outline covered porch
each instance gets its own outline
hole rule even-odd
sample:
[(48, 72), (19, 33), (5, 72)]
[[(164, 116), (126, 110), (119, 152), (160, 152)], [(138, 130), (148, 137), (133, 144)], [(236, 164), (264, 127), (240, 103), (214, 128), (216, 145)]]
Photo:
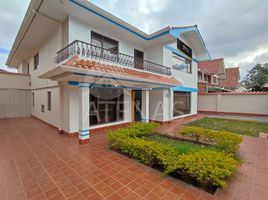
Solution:
[(149, 120), (159, 121), (163, 121), (164, 115), (170, 117), (172, 107), (170, 102), (164, 102), (170, 99), (173, 88), (182, 84), (179, 81), (171, 77), (124, 67), (114, 66), (98, 63), (91, 61), (85, 61), (75, 57), (64, 64), (59, 66), (54, 69), (43, 74), (40, 78), (50, 79), (59, 82), (61, 102), (61, 126), (59, 129), (69, 134), (78, 133), (80, 144), (88, 144), (91, 130), (110, 126), (114, 126), (129, 123), (135, 121), (149, 122)]

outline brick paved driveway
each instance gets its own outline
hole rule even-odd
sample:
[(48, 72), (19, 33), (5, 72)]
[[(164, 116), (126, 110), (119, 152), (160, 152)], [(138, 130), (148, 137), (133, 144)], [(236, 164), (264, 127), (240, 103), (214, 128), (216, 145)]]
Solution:
[[(245, 154), (249, 159), (253, 159), (255, 163), (246, 164), (242, 166), (242, 171), (250, 172), (246, 178), (242, 173), (236, 176), (230, 187), (219, 191), (213, 196), (180, 181), (167, 177), (161, 177), (159, 172), (136, 162), (112, 151), (108, 149), (106, 138), (104, 134), (93, 135), (89, 145), (78, 145), (77, 139), (73, 139), (58, 134), (56, 130), (37, 120), (32, 118), (18, 119), (0, 120), (0, 200), (13, 199), (59, 200), (64, 199), (80, 200), (89, 199), (95, 200), (100, 199), (112, 199), (116, 200), (123, 199), (168, 199), (166, 200), (179, 199), (183, 200), (206, 199), (251, 199), (257, 200), (254, 195), (263, 195), (263, 190), (267, 188), (267, 182), (260, 177), (267, 178), (267, 141), (255, 142), (259, 139), (246, 139), (242, 146)], [(248, 185), (237, 185), (236, 180), (243, 181), (248, 181)], [(237, 195), (240, 191), (248, 196), (241, 198)], [(249, 153), (251, 147), (259, 150), (255, 153)], [(261, 143), (266, 149), (257, 148)], [(256, 165), (258, 161), (266, 166)], [(262, 176), (266, 173), (266, 177)], [(256, 187), (260, 189), (255, 190)]]

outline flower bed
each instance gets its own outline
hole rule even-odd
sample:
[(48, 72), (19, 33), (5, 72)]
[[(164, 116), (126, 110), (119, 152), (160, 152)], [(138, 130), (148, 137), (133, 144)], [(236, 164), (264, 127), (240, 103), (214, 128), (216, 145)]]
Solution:
[[(169, 174), (173, 176), (181, 178), (207, 190), (209, 190), (225, 186), (227, 178), (235, 172), (238, 162), (234, 159), (233, 155), (237, 149), (235, 148), (230, 151), (226, 150), (228, 145), (220, 145), (216, 142), (221, 140), (216, 140), (215, 148), (207, 149), (206, 148), (195, 151), (188, 151), (188, 153), (184, 153), (178, 152), (174, 145), (167, 143), (148, 139), (155, 131), (158, 125), (155, 123), (131, 123), (128, 128), (123, 128), (112, 131), (109, 132), (108, 137), (112, 149), (113, 149), (137, 160), (142, 163), (158, 169), (162, 170), (164, 174)], [(232, 137), (226, 137), (226, 140), (232, 139)], [(187, 131), (184, 130), (185, 136)]]

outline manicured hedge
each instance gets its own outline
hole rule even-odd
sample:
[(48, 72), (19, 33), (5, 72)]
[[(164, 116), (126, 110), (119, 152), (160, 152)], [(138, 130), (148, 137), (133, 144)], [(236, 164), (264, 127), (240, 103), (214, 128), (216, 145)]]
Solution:
[(223, 153), (210, 150), (204, 150), (197, 152), (180, 156), (178, 159), (170, 163), (170, 164), (166, 170), (166, 173), (174, 173), (192, 179), (197, 182), (201, 185), (208, 186), (222, 187), (226, 184), (225, 182), (227, 178), (233, 174), (236, 169), (237, 163), (238, 162), (231, 157)]
[(150, 166), (155, 166), (160, 169), (162, 169), (165, 174), (177, 175), (186, 177), (196, 182), (202, 186), (207, 187), (215, 186), (216, 187), (223, 187), (227, 178), (236, 170), (237, 162), (232, 157), (224, 153), (210, 150), (203, 150), (198, 152), (182, 155), (178, 153), (172, 145), (160, 143), (156, 141), (151, 141), (144, 139), (154, 132), (158, 125), (154, 123), (133, 123), (127, 128), (123, 128), (108, 132), (108, 138), (111, 145), (111, 148), (128, 156), (136, 159), (140, 162)]
[(178, 133), (182, 135), (182, 136), (191, 138), (198, 142), (202, 139), (206, 141), (207, 139), (211, 144), (215, 143), (215, 147), (219, 150), (228, 154), (232, 154), (236, 153), (239, 149), (239, 145), (242, 141), (242, 137), (240, 135), (228, 132), (218, 131), (197, 127), (186, 126)]

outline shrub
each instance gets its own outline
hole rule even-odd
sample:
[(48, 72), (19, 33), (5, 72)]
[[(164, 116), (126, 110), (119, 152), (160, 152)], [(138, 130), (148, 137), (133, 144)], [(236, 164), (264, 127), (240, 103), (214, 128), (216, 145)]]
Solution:
[(129, 134), (127, 134), (131, 137), (138, 137), (138, 138), (142, 137), (147, 136), (155, 132), (156, 128), (160, 125), (159, 124), (154, 122), (146, 123), (138, 122), (134, 122), (136, 123), (131, 123), (128, 127)]
[(120, 150), (122, 153), (127, 155), (138, 160), (143, 163), (150, 166), (158, 165), (162, 167), (165, 167), (170, 159), (172, 158), (176, 158), (179, 154), (169, 145), (165, 144), (161, 144), (157, 142), (153, 141), (148, 141), (138, 138), (128, 138), (123, 140), (119, 146), (121, 146), (116, 150)]
[[(225, 181), (235, 170), (237, 163), (232, 157), (225, 154), (226, 153), (209, 150), (202, 150), (198, 152), (185, 154), (179, 154), (175, 148), (175, 147), (170, 144), (165, 143), (161, 143), (157, 141), (146, 140), (146, 137), (153, 133), (158, 125), (154, 123), (134, 123), (127, 127), (108, 132), (108, 137), (112, 148), (128, 156), (136, 159), (140, 162), (150, 166), (155, 166), (163, 170), (165, 174), (173, 174), (183, 176), (195, 181), (201, 185), (206, 187), (210, 186), (221, 187), (225, 186)], [(227, 133), (223, 133), (215, 135), (207, 130), (206, 129), (198, 130), (186, 127), (182, 132), (186, 136), (196, 137), (197, 133), (201, 137), (206, 137), (215, 139), (219, 149), (226, 149), (232, 143), (228, 141), (234, 136)], [(237, 144), (237, 141), (232, 144)]]
[(200, 142), (200, 139), (208, 140), (211, 143), (216, 143), (215, 146), (218, 150), (222, 151), (228, 154), (233, 154), (239, 150), (239, 145), (242, 141), (242, 137), (239, 135), (233, 133), (220, 131), (215, 131), (198, 127), (192, 127), (186, 126), (178, 133), (184, 136), (192, 138), (196, 140), (196, 142)]
[(114, 139), (118, 137), (124, 138), (128, 137), (135, 138), (139, 138), (147, 136), (155, 132), (156, 128), (159, 126), (158, 124), (153, 122), (149, 123), (135, 122), (136, 123), (131, 123), (128, 127), (124, 128), (117, 129), (112, 131), (108, 132), (108, 138), (109, 140)]
[(199, 183), (200, 185), (207, 186), (223, 187), (227, 178), (235, 171), (237, 165), (237, 161), (236, 161), (231, 157), (223, 153), (210, 150), (204, 150), (197, 152), (180, 156), (174, 162), (170, 162), (165, 172), (166, 173), (174, 173), (186, 177), (193, 179)]

